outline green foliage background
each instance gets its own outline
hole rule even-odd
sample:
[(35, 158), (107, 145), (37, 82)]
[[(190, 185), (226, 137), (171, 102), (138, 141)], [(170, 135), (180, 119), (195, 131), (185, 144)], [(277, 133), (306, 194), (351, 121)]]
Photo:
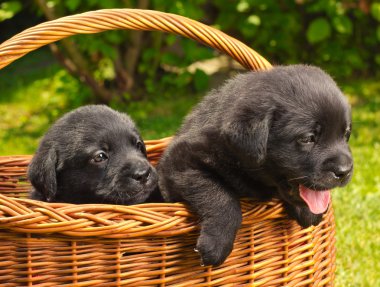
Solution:
[[(39, 0), (48, 7), (52, 7), (58, 17), (98, 9), (132, 7), (138, 7), (144, 3), (146, 8), (178, 14), (209, 24), (250, 45), (274, 64), (306, 63), (319, 65), (338, 78), (379, 74), (380, 60), (380, 1), (320, 0), (248, 0), (230, 1), (220, 0), (170, 1), (154, 0), (150, 1), (134, 0), (85, 1), (73, 0)], [(180, 73), (163, 73), (162, 66), (184, 68), (194, 62), (214, 57), (215, 51), (183, 38), (161, 33), (144, 33), (144, 40), (141, 46), (136, 73), (132, 75), (137, 87), (133, 92), (123, 92), (119, 102), (126, 102), (136, 99), (147, 98), (156, 94), (168, 94), (191, 88), (193, 92), (202, 92), (208, 85), (207, 76), (200, 70), (195, 73), (190, 73), (183, 68)], [(112, 31), (94, 35), (81, 35), (72, 37), (75, 45), (89, 62), (88, 69), (92, 71), (95, 78), (106, 86), (115, 80), (115, 63), (119, 50), (127, 49), (131, 42), (131, 31)], [(37, 15), (43, 21), (41, 6), (15, 1), (0, 1), (0, 20), (12, 21), (12, 17), (27, 12), (31, 15)], [(83, 91), (84, 102), (97, 101), (93, 94)]]
[[(220, 0), (208, 1), (204, 0), (188, 1), (162, 1), (156, 0), (151, 2), (149, 8), (178, 14), (208, 23), (249, 44), (274, 63), (284, 64), (304, 62), (312, 64), (321, 65), (336, 76), (349, 76), (353, 74), (362, 74), (377, 72), (380, 65), (380, 1), (303, 0), (296, 1), (292, 0), (279, 1), (273, 0), (250, 0), (230, 1)], [(196, 43), (180, 40), (180, 44), (183, 49), (183, 55), (165, 54), (159, 59), (162, 63), (186, 66), (196, 59), (200, 60), (212, 56), (206, 48), (198, 47), (194, 49)], [(78, 0), (64, 1), (54, 1), (65, 5), (71, 13), (89, 10), (122, 6), (122, 1), (90, 1), (85, 5)], [(149, 49), (143, 52), (144, 56), (141, 65), (141, 71), (149, 70), (151, 59), (158, 56), (156, 52)], [(164, 41), (170, 44), (174, 41), (173, 36), (166, 35)], [(362, 7), (359, 2), (367, 2), (367, 7)], [(90, 43), (95, 50), (99, 47)], [(132, 6), (137, 2), (129, 1)], [(124, 41), (120, 38), (116, 41)]]

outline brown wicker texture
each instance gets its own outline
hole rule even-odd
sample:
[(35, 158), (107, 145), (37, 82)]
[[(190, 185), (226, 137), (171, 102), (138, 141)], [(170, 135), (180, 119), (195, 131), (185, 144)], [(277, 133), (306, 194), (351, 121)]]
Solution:
[[(293, 221), (286, 219), (281, 202), (274, 200), (264, 204), (249, 200), (242, 200), (243, 222), (236, 239), (233, 252), (222, 266), (215, 268), (200, 266), (199, 256), (193, 250), (198, 232), (196, 219), (183, 204), (144, 204), (132, 206), (104, 205), (78, 205), (55, 203), (46, 203), (25, 199), (30, 186), (26, 179), (26, 168), (32, 156), (0, 156), (0, 286), (216, 286), (333, 286), (335, 263), (335, 227), (332, 207), (328, 212), (319, 226), (302, 229)], [(75, 34), (92, 33), (115, 29), (156, 30), (182, 35), (226, 53), (250, 70), (271, 68), (268, 62), (247, 46), (219, 31), (195, 21), (176, 15), (146, 10), (120, 9), (110, 9), (90, 12), (62, 18), (35, 26), (17, 35), (0, 45), (0, 67), (4, 67), (21, 56), (44, 45)], [(146, 142), (150, 160), (155, 164), (171, 138)]]

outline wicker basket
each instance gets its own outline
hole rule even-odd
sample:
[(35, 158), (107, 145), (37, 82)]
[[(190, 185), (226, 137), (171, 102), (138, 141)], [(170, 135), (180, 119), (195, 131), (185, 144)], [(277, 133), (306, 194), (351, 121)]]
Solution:
[[(25, 199), (30, 186), (26, 179), (26, 168), (32, 156), (0, 156), (0, 286), (210, 286), (333, 286), (335, 263), (335, 227), (332, 207), (327, 213), (319, 226), (302, 229), (293, 221), (286, 219), (281, 202), (274, 200), (264, 204), (242, 199), (243, 222), (236, 239), (233, 252), (222, 266), (216, 268), (201, 267), (198, 254), (193, 251), (198, 233), (196, 221), (183, 204), (144, 204), (133, 206), (103, 205), (78, 205), (55, 203), (46, 203)], [(90, 12), (62, 18), (35, 26), (17, 35), (0, 45), (0, 69), (34, 49), (74, 34), (94, 33), (115, 29), (156, 30), (182, 35), (226, 53), (250, 70), (271, 68), (268, 62), (247, 46), (217, 30), (195, 21), (176, 15), (146, 10), (122, 9), (111, 9)], [(150, 160), (155, 164), (171, 138), (146, 142)]]

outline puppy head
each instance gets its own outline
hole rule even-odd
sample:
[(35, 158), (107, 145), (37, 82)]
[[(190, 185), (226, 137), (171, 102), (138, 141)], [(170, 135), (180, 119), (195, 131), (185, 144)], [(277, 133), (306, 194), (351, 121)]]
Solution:
[(330, 189), (347, 184), (352, 176), (353, 166), (353, 161), (348, 143), (351, 131), (351, 111), (347, 101), (331, 77), (318, 68), (300, 65), (285, 67), (280, 67), (273, 71), (270, 79), (274, 84), (273, 88), (275, 107), (272, 118), (268, 139), (266, 167), (272, 174), (272, 178), (278, 187), (281, 197), (286, 201), (294, 205), (307, 206), (312, 213), (319, 214), (325, 212), (330, 201)]
[(56, 201), (76, 203), (100, 203), (123, 204), (134, 204), (143, 202), (157, 186), (157, 173), (147, 160), (145, 146), (132, 120), (126, 115), (115, 111), (105, 106), (93, 105), (79, 108), (65, 115), (54, 124), (43, 138), (38, 149), (29, 166), (28, 176), (35, 190), (32, 197), (48, 201)]
[(228, 87), (236, 97), (232, 119), (222, 124), (221, 130), (232, 153), (237, 156), (243, 167), (254, 171), (255, 175), (268, 185), (277, 187), (281, 197), (291, 204), (309, 208), (312, 213), (319, 214), (326, 210), (330, 200), (330, 189), (347, 184), (351, 177), (353, 168), (353, 162), (348, 143), (351, 130), (351, 113), (350, 108), (345, 98), (331, 77), (318, 68), (304, 65), (276, 67), (268, 71), (240, 75), (230, 83)]

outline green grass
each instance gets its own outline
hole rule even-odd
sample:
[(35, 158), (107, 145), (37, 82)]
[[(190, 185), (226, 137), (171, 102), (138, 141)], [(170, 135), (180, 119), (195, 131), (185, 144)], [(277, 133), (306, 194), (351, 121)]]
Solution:
[[(91, 97), (88, 89), (78, 86), (78, 82), (61, 69), (52, 58), (48, 57), (46, 51), (32, 53), (32, 57), (25, 57), (0, 71), (0, 155), (19, 154), (30, 154), (35, 151), (39, 140), (51, 124), (60, 116), (69, 110), (79, 106)], [(181, 122), (184, 116), (199, 99), (197, 95), (166, 95), (156, 95), (148, 100), (132, 103), (128, 105), (115, 103), (111, 106), (118, 110), (128, 112), (140, 128), (142, 135), (145, 139), (158, 139), (174, 134)]]
[(377, 79), (367, 81), (357, 81), (344, 85), (343, 89), (350, 98), (353, 105), (353, 133), (351, 141), (351, 145), (355, 163), (355, 169), (352, 181), (347, 187), (334, 191), (334, 202), (337, 230), (337, 272), (336, 285), (341, 287), (358, 286), (380, 286), (380, 193), (380, 83)]
[(67, 107), (69, 100), (65, 95), (73, 92), (74, 80), (68, 76), (66, 72), (62, 71), (52, 58), (48, 57), (46, 52), (44, 50), (32, 53), (29, 57), (25, 57), (0, 71), (0, 143), (0, 154), (4, 155), (13, 154), (29, 154), (34, 152), (38, 143), (38, 140), (47, 129), (53, 120), (57, 118)]
[[(361, 286), (380, 286), (380, 209), (380, 79), (368, 79), (366, 80), (357, 80), (342, 84), (342, 88), (349, 97), (353, 107), (353, 130), (351, 145), (355, 163), (355, 171), (352, 181), (347, 187), (335, 190), (333, 194), (337, 229), (337, 268), (336, 287)], [(0, 71), (0, 155), (33, 154), (40, 138), (54, 120), (69, 109), (80, 105), (88, 96), (88, 91), (78, 88), (77, 83), (56, 65), (53, 60), (42, 53), (35, 53)], [(113, 106), (117, 109), (127, 111), (136, 122), (146, 139), (158, 139), (173, 134), (180, 124), (183, 117), (195, 103), (199, 101), (199, 95), (158, 95), (149, 100), (125, 106)]]

